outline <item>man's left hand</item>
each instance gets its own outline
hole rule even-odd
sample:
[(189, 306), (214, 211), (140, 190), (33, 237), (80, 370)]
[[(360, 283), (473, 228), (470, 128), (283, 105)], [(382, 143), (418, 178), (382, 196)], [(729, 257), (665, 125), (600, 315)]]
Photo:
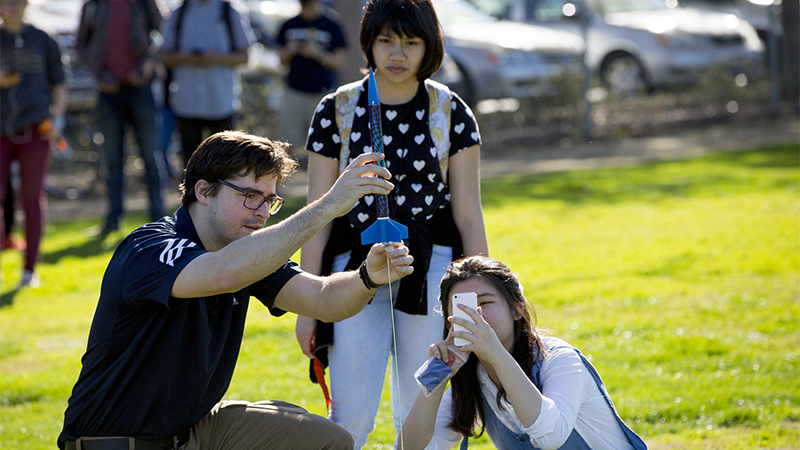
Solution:
[[(414, 269), (411, 265), (413, 261), (413, 257), (409, 253), (409, 249), (402, 243), (390, 243), (385, 245), (381, 243), (376, 243), (371, 248), (366, 260), (367, 264), (367, 273), (372, 281), (377, 284), (384, 285), (408, 275), (412, 273)], [(387, 270), (387, 261), (389, 265), (389, 270)]]

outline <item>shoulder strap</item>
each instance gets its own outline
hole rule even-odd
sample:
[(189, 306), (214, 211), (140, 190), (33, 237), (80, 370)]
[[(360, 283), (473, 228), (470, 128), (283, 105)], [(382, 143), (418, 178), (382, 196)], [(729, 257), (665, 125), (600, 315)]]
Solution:
[[(433, 140), (443, 180), (447, 184), (447, 174), (449, 159), (450, 137), (449, 132), (451, 123), (452, 101), (452, 92), (444, 85), (431, 80), (425, 80), (425, 84), (429, 98), (429, 130)], [(352, 127), (358, 100), (363, 89), (363, 80), (344, 85), (338, 88), (335, 95), (335, 115), (341, 141), (341, 146), (339, 158), (339, 174), (343, 172), (348, 163), (350, 152), (349, 146)]]
[(184, 0), (175, 10), (175, 36), (174, 43), (175, 51), (180, 51), (181, 30), (182, 26), (184, 13), (186, 5), (186, 0)]
[(236, 49), (236, 42), (234, 37), (233, 28), (231, 24), (231, 12), (232, 6), (229, 0), (222, 0), (222, 13), (221, 15), (222, 19), (226, 25), (228, 33), (230, 48), (231, 52), (234, 52)]
[[(234, 51), (236, 47), (234, 37), (233, 28), (230, 21), (231, 15), (231, 9), (232, 7), (230, 1), (226, 0), (221, 0), (221, 17), (226, 26), (228, 34), (230, 47), (231, 51)], [(186, 4), (186, 0), (184, 0), (181, 4), (175, 11), (176, 16), (175, 33), (175, 50), (178, 51), (180, 50), (181, 29), (183, 21), (185, 8)]]
[(364, 90), (363, 85), (364, 79), (358, 81), (343, 85), (338, 88), (335, 94), (335, 118), (339, 133), (341, 144), (339, 158), (339, 174), (341, 174), (348, 165), (350, 153), (349, 145), (351, 132), (359, 97)]
[(429, 98), (429, 124), (430, 134), (433, 140), (439, 162), (441, 174), (444, 183), (446, 184), (448, 172), (450, 143), (450, 135), (452, 104), (452, 94), (448, 87), (442, 84), (426, 78), (425, 83)]

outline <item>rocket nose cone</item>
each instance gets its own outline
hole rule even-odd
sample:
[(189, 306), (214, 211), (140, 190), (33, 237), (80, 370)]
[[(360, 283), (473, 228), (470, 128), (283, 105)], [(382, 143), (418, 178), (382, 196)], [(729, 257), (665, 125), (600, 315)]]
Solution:
[(371, 105), (376, 105), (380, 104), (380, 101), (378, 95), (377, 87), (374, 75), (374, 71), (370, 70), (369, 74), (368, 89), (368, 103)]

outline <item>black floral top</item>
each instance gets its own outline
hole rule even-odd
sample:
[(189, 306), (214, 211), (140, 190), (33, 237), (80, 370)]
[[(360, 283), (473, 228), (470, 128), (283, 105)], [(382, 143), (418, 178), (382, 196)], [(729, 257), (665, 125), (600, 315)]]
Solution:
[[(428, 123), (429, 105), (428, 94), (424, 84), (420, 83), (416, 96), (408, 103), (397, 105), (380, 104), (386, 166), (393, 175), (392, 181), (396, 187), (389, 195), (390, 217), (399, 219), (429, 220), (438, 209), (445, 208), (450, 199), (448, 186), (444, 183)], [(307, 150), (338, 160), (340, 155), (341, 141), (335, 119), (335, 93), (322, 99), (313, 118), (307, 142)], [(453, 93), (450, 136), (450, 156), (481, 142), (477, 123), (471, 110), (457, 94)], [(369, 128), (368, 97), (365, 89), (358, 101), (354, 117), (350, 138), (350, 161), (363, 153), (372, 152)], [(360, 200), (348, 215), (352, 228), (364, 228), (376, 221), (377, 209), (375, 196), (367, 195)]]

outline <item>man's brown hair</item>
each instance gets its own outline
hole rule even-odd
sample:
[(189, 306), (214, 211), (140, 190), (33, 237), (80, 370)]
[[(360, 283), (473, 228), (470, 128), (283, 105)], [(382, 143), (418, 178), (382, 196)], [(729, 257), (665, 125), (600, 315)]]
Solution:
[(297, 170), (297, 162), (287, 153), (288, 144), (238, 131), (224, 131), (213, 135), (204, 140), (191, 156), (184, 172), (184, 181), (180, 184), (181, 196), (181, 203), (185, 208), (198, 200), (193, 189), (198, 180), (205, 180), (211, 184), (208, 194), (213, 196), (220, 185), (217, 180), (233, 177), (244, 177), (252, 173), (257, 179), (267, 175), (276, 177), (278, 185)]

